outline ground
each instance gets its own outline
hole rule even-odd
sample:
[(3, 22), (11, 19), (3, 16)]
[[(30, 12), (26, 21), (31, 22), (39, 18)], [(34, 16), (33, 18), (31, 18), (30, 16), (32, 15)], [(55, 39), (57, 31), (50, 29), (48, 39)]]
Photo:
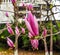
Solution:
[[(44, 51), (31, 51), (19, 50), (19, 55), (44, 55)], [(0, 55), (14, 55), (13, 50), (9, 50), (8, 48), (8, 50), (4, 50), (0, 51)], [(54, 55), (60, 55), (60, 53), (58, 52), (54, 52)]]

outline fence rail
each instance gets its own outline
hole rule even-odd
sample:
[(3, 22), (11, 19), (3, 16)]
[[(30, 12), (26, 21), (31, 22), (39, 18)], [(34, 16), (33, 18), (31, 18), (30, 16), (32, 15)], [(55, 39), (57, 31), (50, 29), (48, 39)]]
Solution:
[[(23, 2), (33, 2), (38, 0), (18, 0), (16, 1)], [(2, 0), (2, 2), (5, 2), (3, 3), (7, 2), (11, 2), (11, 0)]]
[[(30, 3), (34, 3), (38, 2), (39, 3), (43, 3), (44, 4), (45, 3), (44, 0), (17, 0), (17, 2), (25, 2)], [(2, 0), (2, 3), (11, 3), (11, 0)]]

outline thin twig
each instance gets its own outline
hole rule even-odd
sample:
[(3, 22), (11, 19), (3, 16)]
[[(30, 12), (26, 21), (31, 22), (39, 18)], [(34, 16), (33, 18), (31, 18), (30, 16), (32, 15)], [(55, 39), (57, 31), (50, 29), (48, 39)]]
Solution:
[[(46, 37), (47, 39), (47, 37), (52, 35), (52, 36), (60, 34), (60, 30), (59, 32), (52, 34), (47, 35)], [(42, 35), (39, 40), (43, 39)]]
[(1, 10), (0, 11), (4, 12), (8, 12), (15, 13), (13, 11)]

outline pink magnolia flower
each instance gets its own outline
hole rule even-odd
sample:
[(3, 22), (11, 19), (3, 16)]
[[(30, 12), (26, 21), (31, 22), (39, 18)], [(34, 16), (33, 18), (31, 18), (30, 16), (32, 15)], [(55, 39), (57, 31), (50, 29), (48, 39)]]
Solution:
[(6, 17), (9, 17), (8, 12), (5, 13)]
[(23, 34), (25, 34), (25, 29), (22, 27), (21, 29)]
[(47, 33), (47, 29), (45, 27), (42, 33), (43, 37), (46, 37)]
[(15, 30), (16, 35), (18, 35), (19, 37), (20, 33), (18, 27), (16, 25)]
[(22, 1), (22, 6), (27, 8), (29, 10), (33, 10), (33, 5), (31, 4), (26, 4), (23, 2)]
[(35, 16), (31, 14), (33, 13), (29, 12), (28, 15), (27, 19), (26, 17), (25, 19), (25, 23), (29, 31), (32, 35), (33, 36), (38, 36), (39, 34), (38, 22), (37, 21)]
[(28, 10), (33, 10), (33, 5), (31, 4), (27, 5), (26, 5)]
[(35, 49), (37, 49), (39, 44), (38, 40), (36, 39), (32, 40), (31, 41), (32, 47)]
[(13, 41), (9, 38), (7, 36), (7, 43), (12, 49), (14, 46), (14, 45)]
[(17, 1), (15, 0), (11, 0), (13, 4)]
[[(25, 16), (25, 23), (27, 28), (29, 32), (28, 37), (31, 38), (32, 38), (39, 35), (39, 30), (38, 23), (35, 16), (30, 12), (29, 11), (27, 18)], [(37, 39), (31, 39), (30, 42), (31, 40), (31, 44), (33, 48), (37, 49), (39, 44), (39, 43)]]
[(8, 32), (11, 34), (14, 34), (14, 32), (10, 25), (11, 24), (6, 24)]
[(7, 28), (8, 26), (12, 26), (8, 23), (6, 23)]
[(23, 2), (22, 1), (22, 6), (25, 7), (27, 5)]

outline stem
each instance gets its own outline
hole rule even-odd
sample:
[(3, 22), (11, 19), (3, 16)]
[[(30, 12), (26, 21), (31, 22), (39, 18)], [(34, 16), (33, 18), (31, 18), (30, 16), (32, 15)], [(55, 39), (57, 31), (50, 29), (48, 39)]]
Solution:
[(41, 20), (41, 15), (42, 11), (41, 13), (42, 5), (40, 8), (40, 27), (42, 23)]
[(15, 46), (14, 55), (18, 55), (18, 38), (16, 34), (15, 41)]
[(52, 19), (51, 21), (51, 32), (50, 43), (50, 55), (53, 55), (53, 43), (52, 32)]
[(45, 55), (49, 55), (47, 47), (46, 38), (44, 38), (43, 41), (44, 41), (45, 51)]
[[(18, 15), (18, 8), (16, 2), (14, 5), (13, 3), (14, 9), (14, 15), (16, 20), (15, 25), (18, 26), (18, 21), (17, 23), (18, 17), (17, 13)], [(15, 34), (15, 46), (14, 55), (18, 55), (18, 38), (19, 36)]]

